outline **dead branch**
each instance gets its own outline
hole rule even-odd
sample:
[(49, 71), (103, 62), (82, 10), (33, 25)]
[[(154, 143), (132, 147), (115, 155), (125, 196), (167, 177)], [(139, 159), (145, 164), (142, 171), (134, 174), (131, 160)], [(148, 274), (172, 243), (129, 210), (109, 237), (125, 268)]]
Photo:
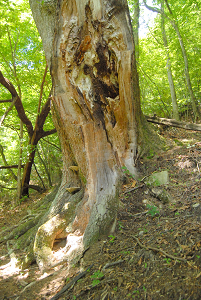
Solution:
[[(0, 166), (0, 169), (5, 169), (18, 168), (18, 165), (8, 165), (4, 166)], [(23, 169), (25, 165), (24, 164), (20, 166), (22, 167)]]
[(103, 271), (108, 268), (110, 267), (121, 263), (125, 261), (123, 260), (119, 260), (114, 262), (108, 263), (102, 268), (102, 272)]
[(149, 122), (157, 124), (165, 125), (175, 127), (186, 129), (186, 130), (201, 131), (201, 126), (200, 124), (190, 123), (178, 121), (174, 119), (158, 118), (160, 117), (155, 116), (151, 117), (149, 116), (145, 116), (148, 122)]

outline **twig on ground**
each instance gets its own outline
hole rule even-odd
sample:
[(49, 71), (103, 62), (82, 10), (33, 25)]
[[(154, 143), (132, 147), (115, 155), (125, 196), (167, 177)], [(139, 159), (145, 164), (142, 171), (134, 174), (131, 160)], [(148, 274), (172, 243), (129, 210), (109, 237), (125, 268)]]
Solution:
[(175, 260), (179, 260), (182, 261), (187, 262), (188, 259), (186, 259), (174, 256), (169, 254), (161, 249), (155, 248), (156, 247), (145, 246), (141, 243), (137, 237), (133, 236), (132, 236), (137, 242), (141, 248), (147, 249), (155, 251), (160, 252), (165, 255), (165, 256)]
[[(126, 250), (128, 251), (133, 249), (136, 247), (134, 246), (130, 247), (127, 247), (116, 250), (111, 250), (108, 252), (112, 253), (115, 253)], [(137, 245), (137, 244), (136, 243), (136, 245)]]
[(56, 300), (60, 298), (64, 292), (66, 292), (69, 288), (70, 290), (71, 286), (75, 284), (78, 280), (86, 275), (89, 269), (90, 270), (93, 266), (93, 264), (89, 266), (86, 270), (79, 274), (70, 281), (72, 282), (70, 282), (66, 285), (54, 296), (49, 300)]
[(142, 186), (135, 187), (124, 192), (123, 194), (125, 194), (138, 189), (144, 187), (145, 184), (140, 185)]
[(102, 272), (103, 271), (108, 268), (117, 264), (119, 264), (125, 261), (123, 260), (119, 260), (114, 262), (108, 263), (102, 268)]
[(80, 297), (84, 295), (85, 293), (90, 291), (91, 290), (96, 288), (102, 285), (105, 285), (106, 283), (110, 283), (116, 280), (114, 277), (113, 279), (105, 280), (100, 281), (100, 282), (95, 285), (90, 285), (85, 287), (85, 288), (80, 294), (76, 295), (76, 300), (77, 298), (80, 299)]
[(124, 213), (129, 215), (129, 217), (135, 217), (133, 218), (138, 217), (139, 217), (148, 213), (148, 210), (140, 213), (134, 214), (136, 215), (131, 214), (128, 212), (121, 212), (121, 214)]

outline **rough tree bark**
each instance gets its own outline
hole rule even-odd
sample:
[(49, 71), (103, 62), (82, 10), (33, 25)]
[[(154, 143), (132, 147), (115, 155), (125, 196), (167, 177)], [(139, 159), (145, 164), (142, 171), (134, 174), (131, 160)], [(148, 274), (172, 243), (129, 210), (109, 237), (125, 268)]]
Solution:
[[(143, 120), (140, 105), (140, 94), (134, 52), (134, 42), (128, 7), (126, 0), (54, 0), (30, 0), (30, 4), (37, 27), (42, 38), (44, 48), (53, 83), (53, 106), (55, 126), (59, 135), (63, 153), (63, 174), (61, 186), (46, 218), (36, 234), (34, 249), (37, 262), (42, 271), (64, 259), (71, 261), (78, 258), (89, 245), (101, 235), (107, 234), (114, 229), (118, 207), (118, 196), (119, 186), (122, 175), (121, 167), (126, 166), (131, 173), (136, 173), (134, 164), (137, 154)], [(66, 246), (59, 255), (53, 251), (53, 243), (60, 238), (66, 239)]]

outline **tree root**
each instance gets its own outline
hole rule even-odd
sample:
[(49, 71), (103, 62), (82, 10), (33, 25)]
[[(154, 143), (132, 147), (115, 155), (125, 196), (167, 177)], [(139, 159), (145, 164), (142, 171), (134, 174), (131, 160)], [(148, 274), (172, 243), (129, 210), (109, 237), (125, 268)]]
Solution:
[(147, 250), (151, 250), (156, 251), (161, 253), (167, 257), (171, 258), (172, 259), (186, 262), (192, 258), (189, 259), (186, 259), (178, 257), (171, 255), (164, 251), (164, 250), (149, 246), (145, 246), (141, 243), (137, 237), (133, 236), (132, 236), (137, 242), (141, 248), (143, 248)]
[(8, 252), (8, 256), (10, 256), (11, 261), (15, 255), (17, 260), (17, 264), (19, 268), (24, 269), (28, 267), (32, 263), (36, 260), (35, 257), (33, 247), (34, 249), (34, 244), (35, 236), (40, 226), (46, 219), (47, 211), (49, 211), (49, 207), (55, 196), (58, 190), (57, 186), (53, 191), (35, 205), (33, 212), (28, 214), (21, 219), (20, 223), (11, 227), (7, 228), (1, 232), (0, 236), (0, 244), (7, 243)]
[(72, 285), (73, 285), (80, 279), (85, 276), (88, 272), (93, 266), (93, 264), (89, 266), (86, 270), (79, 274), (75, 277), (74, 277), (72, 281), (62, 288), (62, 290), (61, 290), (54, 296), (49, 300), (56, 300), (60, 298), (66, 291), (72, 287)]
[(41, 214), (36, 218), (32, 219), (21, 223), (16, 227), (7, 235), (6, 236), (1, 238), (0, 243), (0, 244), (3, 243), (7, 242), (9, 240), (16, 239), (23, 235), (30, 229), (36, 225), (38, 223), (42, 216), (42, 214)]

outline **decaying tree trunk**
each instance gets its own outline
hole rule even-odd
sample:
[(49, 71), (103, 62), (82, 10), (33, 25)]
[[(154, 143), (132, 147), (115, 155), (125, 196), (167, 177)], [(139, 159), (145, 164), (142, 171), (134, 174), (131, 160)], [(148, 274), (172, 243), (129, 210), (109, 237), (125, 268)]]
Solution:
[[(122, 176), (121, 167), (126, 166), (131, 173), (135, 173), (134, 162), (136, 158), (138, 145), (138, 126), (143, 121), (140, 106), (139, 86), (134, 55), (134, 44), (129, 12), (126, 0), (43, 0), (30, 0), (31, 9), (42, 40), (53, 83), (53, 108), (55, 125), (60, 138), (63, 154), (63, 174), (61, 186), (46, 218), (36, 234), (34, 249), (37, 262), (42, 271), (64, 259), (71, 261), (78, 258), (86, 248), (101, 235), (107, 234), (114, 229), (118, 207), (118, 196), (119, 184)], [(66, 239), (66, 246), (59, 255), (53, 252), (53, 243), (61, 238)]]

